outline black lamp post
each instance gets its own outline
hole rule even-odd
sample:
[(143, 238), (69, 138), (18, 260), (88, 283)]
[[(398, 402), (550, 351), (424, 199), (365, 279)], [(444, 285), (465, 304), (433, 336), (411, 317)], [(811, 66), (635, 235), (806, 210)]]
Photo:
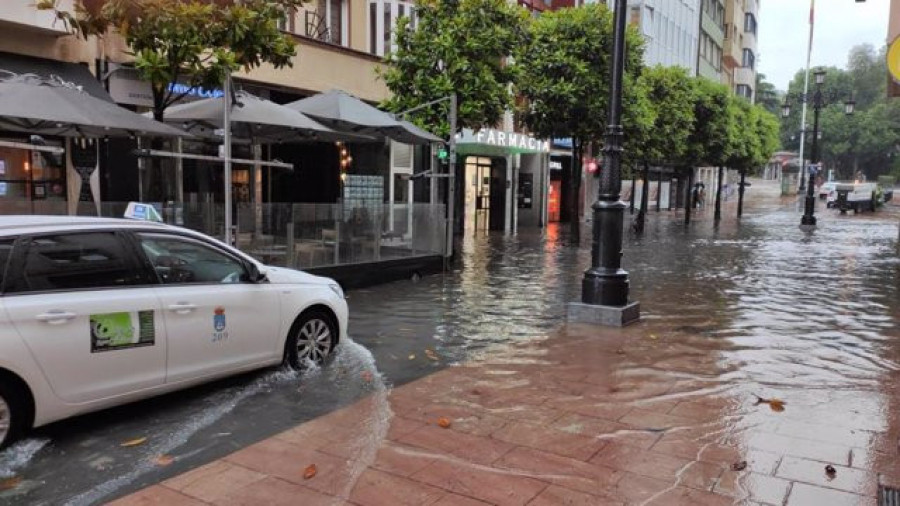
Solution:
[[(834, 101), (824, 97), (821, 89), (827, 72), (823, 69), (819, 69), (814, 72), (815, 80), (815, 92), (812, 98), (812, 102), (814, 113), (812, 146), (811, 153), (811, 163), (808, 169), (809, 180), (806, 186), (806, 193), (804, 205), (804, 212), (801, 222), (801, 228), (810, 229), (816, 227), (814, 190), (813, 171), (818, 169), (819, 159), (819, 147), (818, 143), (819, 133), (819, 118), (821, 109)], [(853, 114), (855, 103), (851, 94), (850, 98), (844, 102), (845, 112), (847, 116)], [(782, 115), (787, 118), (790, 114), (791, 105), (786, 95), (782, 108)], [(802, 95), (800, 100), (805, 102), (809, 97)]]
[(621, 160), (623, 149), (623, 128), (621, 121), (627, 4), (627, 0), (616, 0), (614, 14), (614, 32), (608, 124), (603, 147), (604, 161), (599, 183), (598, 199), (593, 205), (591, 266), (584, 274), (582, 285), (582, 303), (569, 303), (568, 316), (570, 320), (621, 326), (639, 319), (639, 306), (637, 302), (628, 303), (629, 282), (628, 274), (621, 266), (625, 204), (620, 200), (621, 184)]

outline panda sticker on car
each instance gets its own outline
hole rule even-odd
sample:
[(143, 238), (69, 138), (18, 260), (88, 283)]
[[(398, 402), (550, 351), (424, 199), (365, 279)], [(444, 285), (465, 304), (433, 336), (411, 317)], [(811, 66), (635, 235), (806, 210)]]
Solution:
[(91, 353), (147, 346), (155, 345), (154, 311), (137, 311), (135, 312), (124, 312), (93, 314), (89, 317), (91, 341)]

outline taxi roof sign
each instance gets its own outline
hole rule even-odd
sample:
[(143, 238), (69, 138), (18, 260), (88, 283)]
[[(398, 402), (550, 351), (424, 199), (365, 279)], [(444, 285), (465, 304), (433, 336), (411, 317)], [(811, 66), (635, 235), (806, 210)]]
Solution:
[(137, 202), (130, 202), (124, 214), (125, 218), (143, 221), (163, 222), (162, 218), (158, 211), (151, 205)]

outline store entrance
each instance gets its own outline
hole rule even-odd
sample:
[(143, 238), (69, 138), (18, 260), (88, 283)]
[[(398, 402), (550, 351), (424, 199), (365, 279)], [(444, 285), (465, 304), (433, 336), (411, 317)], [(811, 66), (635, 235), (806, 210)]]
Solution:
[(470, 156), (465, 159), (465, 214), (464, 221), (466, 230), (475, 232), (504, 229), (506, 190), (505, 180), (506, 174), (505, 159), (495, 158)]

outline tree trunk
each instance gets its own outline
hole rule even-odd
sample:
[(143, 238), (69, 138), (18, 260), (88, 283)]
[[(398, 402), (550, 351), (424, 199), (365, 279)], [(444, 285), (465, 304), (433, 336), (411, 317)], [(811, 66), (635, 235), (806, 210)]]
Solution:
[(573, 137), (572, 158), (572, 177), (570, 187), (572, 191), (571, 204), (570, 228), (573, 241), (578, 242), (580, 238), (581, 218), (581, 200), (580, 196), (581, 188), (581, 181), (583, 173), (583, 163), (582, 159), (583, 153), (583, 142), (579, 139)]
[(722, 182), (723, 177), (724, 173), (724, 167), (719, 165), (718, 170), (715, 206), (714, 218), (714, 222), (719, 222), (721, 219), (721, 204)]
[(661, 208), (661, 200), (662, 178), (662, 172), (661, 169), (658, 173), (657, 188), (656, 211), (659, 212)]
[[(649, 163), (644, 162), (643, 166), (644, 166), (640, 208), (634, 224), (634, 230), (638, 233), (643, 233), (645, 226), (646, 214), (649, 203)], [(634, 189), (631, 194), (634, 195)]]
[(693, 208), (694, 204), (693, 194), (694, 176), (694, 172), (692, 167), (687, 170), (687, 184), (686, 189), (685, 212), (685, 225), (690, 224), (691, 216), (691, 212)]
[(637, 180), (637, 172), (632, 166), (632, 184), (630, 194), (630, 205), (629, 203), (630, 210), (630, 214), (633, 215), (635, 210), (635, 192)]

